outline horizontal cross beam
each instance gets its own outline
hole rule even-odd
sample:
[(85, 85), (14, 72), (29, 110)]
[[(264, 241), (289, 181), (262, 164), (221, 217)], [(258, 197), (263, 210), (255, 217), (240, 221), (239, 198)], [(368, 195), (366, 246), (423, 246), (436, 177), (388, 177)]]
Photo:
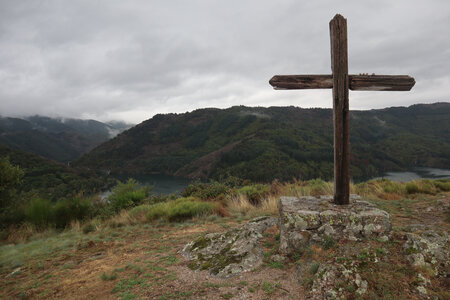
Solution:
[[(415, 82), (414, 78), (407, 75), (348, 75), (349, 79), (349, 89), (354, 90), (381, 91), (409, 91), (414, 86)], [(333, 79), (332, 75), (276, 75), (268, 82), (276, 89), (328, 89), (333, 88)]]

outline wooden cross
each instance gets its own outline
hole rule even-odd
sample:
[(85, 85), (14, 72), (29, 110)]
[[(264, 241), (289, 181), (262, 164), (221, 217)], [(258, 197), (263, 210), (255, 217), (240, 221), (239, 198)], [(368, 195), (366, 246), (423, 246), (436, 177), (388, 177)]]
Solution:
[(335, 190), (334, 199), (334, 203), (342, 205), (349, 203), (350, 186), (350, 151), (349, 128), (349, 89), (354, 90), (399, 91), (409, 91), (414, 86), (415, 82), (414, 78), (406, 75), (370, 75), (366, 74), (354, 75), (348, 75), (347, 32), (347, 20), (342, 16), (338, 14), (329, 22), (330, 29), (331, 51), (331, 61), (332, 75), (276, 75), (268, 82), (276, 89), (333, 89), (333, 109), (334, 131), (334, 184)]

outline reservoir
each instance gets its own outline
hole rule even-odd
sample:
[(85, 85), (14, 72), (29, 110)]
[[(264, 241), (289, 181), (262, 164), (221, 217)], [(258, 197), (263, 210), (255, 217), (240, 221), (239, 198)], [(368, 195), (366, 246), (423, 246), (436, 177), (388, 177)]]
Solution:
[(450, 169), (427, 168), (423, 167), (424, 168), (416, 168), (410, 171), (404, 172), (388, 172), (381, 178), (389, 179), (395, 181), (401, 181), (405, 182), (419, 179), (423, 178), (436, 179), (450, 179)]
[(160, 174), (150, 174), (148, 175), (118, 175), (114, 177), (123, 182), (126, 182), (128, 178), (133, 178), (140, 183), (147, 186), (153, 186), (150, 194), (157, 195), (166, 195), (174, 193), (180, 194), (182, 190), (188, 186), (192, 179)]
[[(191, 179), (159, 174), (150, 174), (148, 175), (118, 175), (114, 177), (124, 182), (130, 177), (135, 179), (140, 183), (149, 186), (153, 186), (151, 193), (154, 195), (180, 194), (182, 190), (188, 186), (193, 180)], [(405, 182), (423, 178), (438, 179), (450, 179), (450, 169), (426, 168), (416, 168), (406, 172), (386, 172), (382, 178), (389, 179), (395, 181), (401, 181)]]

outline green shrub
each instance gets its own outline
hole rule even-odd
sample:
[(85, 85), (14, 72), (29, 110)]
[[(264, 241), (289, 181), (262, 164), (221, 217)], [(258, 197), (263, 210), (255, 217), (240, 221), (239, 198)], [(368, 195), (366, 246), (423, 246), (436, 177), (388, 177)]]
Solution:
[(14, 187), (20, 184), (25, 173), (17, 166), (13, 166), (9, 161), (9, 157), (0, 157), (0, 209), (3, 209), (11, 204), (11, 194), (13, 191)]
[(153, 220), (162, 218), (166, 216), (167, 215), (168, 207), (169, 206), (168, 203), (156, 203), (158, 204), (151, 205), (146, 215), (148, 220)]
[(108, 274), (104, 272), (100, 275), (100, 278), (105, 281), (111, 281), (117, 279), (117, 275), (116, 273), (112, 273)]
[(214, 181), (208, 183), (196, 182), (191, 184), (183, 190), (181, 195), (184, 197), (196, 197), (202, 200), (213, 200), (217, 198), (222, 195), (224, 195), (228, 193), (230, 189), (224, 184)]
[(323, 248), (326, 250), (336, 247), (336, 242), (333, 238), (329, 236), (325, 236), (325, 238), (322, 244)]
[(316, 196), (329, 194), (333, 192), (333, 187), (332, 183), (324, 181), (324, 180), (317, 178), (319, 179), (313, 179), (306, 182), (306, 186), (310, 188), (310, 194)]
[(148, 204), (144, 204), (137, 206), (132, 208), (132, 209), (128, 211), (129, 216), (133, 218), (134, 218), (139, 215), (143, 214), (146, 215), (152, 206)]
[(89, 200), (78, 197), (71, 199), (63, 199), (58, 201), (52, 208), (52, 220), (57, 228), (63, 228), (70, 224), (71, 220), (82, 220), (90, 217), (91, 213), (91, 204)]
[(52, 206), (50, 200), (40, 198), (36, 198), (31, 200), (25, 208), (25, 219), (38, 227), (44, 227), (50, 224), (52, 220)]
[(192, 196), (187, 198), (180, 198), (174, 201), (164, 203), (160, 203), (152, 205), (149, 209), (147, 213), (147, 219), (152, 220), (163, 218), (167, 219), (169, 221), (179, 221), (191, 218), (199, 215), (211, 213), (218, 209), (218, 205), (215, 203), (200, 201)]
[(436, 192), (435, 186), (431, 180), (427, 179), (422, 179), (420, 182), (419, 186), (420, 190), (421, 193), (430, 194), (435, 194)]
[(91, 233), (89, 232), (94, 232), (96, 230), (95, 226), (91, 223), (89, 224), (85, 224), (87, 225), (83, 226), (82, 230), (84, 234)]
[(319, 262), (313, 261), (310, 266), (309, 268), (309, 272), (311, 275), (315, 275), (317, 272), (320, 266)]
[(176, 200), (174, 205), (170, 207), (167, 216), (169, 221), (178, 221), (213, 212), (215, 205), (209, 202), (204, 202), (193, 200), (187, 199), (179, 202), (180, 199)]
[(236, 193), (244, 195), (248, 198), (249, 202), (255, 205), (259, 204), (261, 202), (262, 198), (268, 195), (270, 188), (268, 185), (258, 184), (254, 184), (256, 185), (248, 185), (238, 189)]
[(450, 180), (435, 180), (433, 183), (436, 188), (442, 191), (450, 191)]
[(119, 182), (116, 187), (114, 187), (111, 194), (108, 198), (111, 209), (115, 212), (119, 212), (123, 209), (129, 208), (133, 206), (139, 205), (150, 193), (151, 189), (150, 187), (144, 187), (138, 184), (136, 180), (131, 178), (125, 183)]
[(382, 186), (384, 192), (386, 193), (399, 194), (403, 194), (404, 190), (403, 184), (390, 180), (385, 179), (380, 181), (380, 185)]
[(417, 184), (413, 182), (409, 182), (405, 185), (405, 189), (408, 194), (420, 193), (419, 192), (419, 188)]

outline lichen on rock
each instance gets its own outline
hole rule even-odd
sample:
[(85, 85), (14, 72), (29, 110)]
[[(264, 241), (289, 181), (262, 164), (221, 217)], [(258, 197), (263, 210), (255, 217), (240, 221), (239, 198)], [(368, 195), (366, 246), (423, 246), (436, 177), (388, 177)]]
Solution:
[(204, 270), (215, 276), (224, 278), (233, 276), (239, 273), (251, 270), (257, 267), (262, 263), (263, 251), (259, 244), (263, 232), (268, 228), (276, 225), (278, 219), (271, 217), (259, 217), (238, 228), (233, 229), (224, 233), (211, 233), (201, 236), (185, 245), (181, 252), (184, 257), (190, 261), (188, 265), (193, 270)]
[(391, 226), (390, 217), (388, 213), (375, 207), (376, 206), (363, 200), (357, 195), (351, 195), (349, 205), (336, 205), (332, 203), (332, 196), (323, 196), (317, 197), (307, 196), (298, 198), (296, 197), (281, 197), (279, 208), (280, 253), (285, 254), (301, 253), (311, 243), (323, 243), (326, 238), (331, 238), (337, 241), (344, 239), (355, 241), (361, 240), (367, 238), (381, 238), (386, 240), (391, 230)]
[(427, 267), (432, 268), (436, 276), (447, 277), (449, 273), (450, 263), (450, 256), (449, 245), (450, 241), (447, 232), (438, 233), (432, 230), (427, 230), (419, 233), (407, 233), (406, 236), (407, 240), (403, 247), (407, 259), (413, 266), (422, 267)]

